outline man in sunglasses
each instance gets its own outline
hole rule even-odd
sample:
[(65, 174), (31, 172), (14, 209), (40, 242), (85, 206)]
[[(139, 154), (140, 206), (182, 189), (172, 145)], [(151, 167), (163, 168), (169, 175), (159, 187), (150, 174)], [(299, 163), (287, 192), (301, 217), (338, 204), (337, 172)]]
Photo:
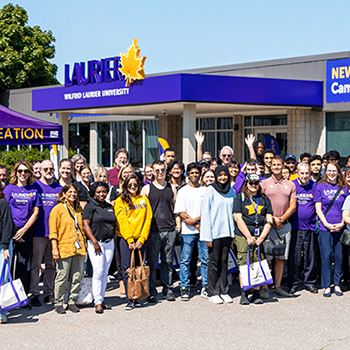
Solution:
[(227, 145), (222, 148), (219, 156), (222, 161), (222, 165), (227, 166), (228, 166), (229, 162), (234, 158), (234, 152), (232, 148), (229, 146)]
[(56, 270), (53, 263), (51, 243), (49, 239), (49, 218), (51, 211), (56, 204), (56, 201), (62, 189), (60, 185), (53, 180), (54, 166), (50, 160), (44, 160), (41, 164), (41, 178), (34, 183), (32, 187), (36, 188), (41, 199), (42, 205), (39, 209), (39, 215), (34, 225), (34, 241), (32, 261), (31, 272), (31, 277), (30, 292), (32, 295), (30, 302), (32, 306), (41, 306), (41, 303), (39, 299), (40, 294), (38, 286), (39, 280), (39, 273), (43, 259), (45, 264), (44, 279), (44, 302), (48, 303), (53, 301), (54, 281)]
[[(157, 293), (156, 286), (156, 267), (158, 263), (158, 259), (160, 254), (161, 260), (160, 276), (163, 287), (163, 295), (169, 301), (175, 301), (175, 297), (173, 291), (172, 277), (173, 269), (172, 271), (175, 244), (176, 238), (176, 225), (174, 217), (173, 210), (176, 198), (176, 191), (175, 186), (166, 181), (165, 177), (166, 173), (165, 164), (159, 160), (155, 160), (152, 165), (154, 176), (154, 182), (143, 187), (141, 194), (148, 197), (152, 210), (153, 215), (150, 232), (147, 242), (146, 251), (146, 259), (147, 263), (150, 267), (150, 295), (148, 298), (148, 303), (157, 303), (156, 297)], [(180, 230), (180, 222), (179, 220), (177, 229)]]

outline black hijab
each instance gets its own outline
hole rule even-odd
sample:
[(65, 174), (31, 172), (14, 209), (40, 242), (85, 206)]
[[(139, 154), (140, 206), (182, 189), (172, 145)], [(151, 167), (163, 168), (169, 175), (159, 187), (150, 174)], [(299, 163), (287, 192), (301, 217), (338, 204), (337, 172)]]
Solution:
[[(214, 174), (215, 176), (215, 183), (212, 184), (212, 185), (217, 192), (221, 194), (227, 194), (229, 191), (231, 187), (230, 184), (230, 175), (229, 171), (227, 167), (222, 165), (219, 165), (215, 170)], [(227, 182), (225, 184), (221, 184), (217, 179), (218, 175), (223, 171), (227, 174), (228, 178)]]

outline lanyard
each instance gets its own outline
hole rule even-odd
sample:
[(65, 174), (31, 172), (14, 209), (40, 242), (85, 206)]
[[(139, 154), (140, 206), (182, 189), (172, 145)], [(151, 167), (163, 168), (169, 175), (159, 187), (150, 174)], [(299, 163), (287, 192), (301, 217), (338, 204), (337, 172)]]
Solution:
[(75, 226), (77, 233), (78, 239), (79, 241), (79, 228), (77, 216), (76, 211), (75, 212), (75, 216), (74, 218), (71, 212), (67, 206), (65, 202), (64, 205), (66, 209), (69, 213), (72, 218), (73, 218), (75, 222)]
[(256, 201), (256, 205), (255, 207), (254, 202), (251, 195), (250, 198), (251, 203), (253, 206), (255, 213), (255, 226), (257, 227), (259, 226), (258, 217), (258, 211), (259, 199), (257, 194)]

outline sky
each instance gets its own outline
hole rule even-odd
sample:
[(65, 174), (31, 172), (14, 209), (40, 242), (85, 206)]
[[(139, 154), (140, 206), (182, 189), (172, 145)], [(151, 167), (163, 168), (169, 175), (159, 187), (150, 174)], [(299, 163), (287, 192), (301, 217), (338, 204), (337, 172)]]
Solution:
[[(349, 19), (350, 7), (350, 0), (267, 0), (263, 1), (257, 0), (178, 0), (174, 1), (166, 0), (96, 0), (19, 0), (11, 3), (23, 7), (27, 12), (30, 26), (38, 25), (43, 30), (51, 30), (56, 40), (55, 44), (56, 50), (55, 59), (49, 60), (58, 66), (57, 79), (64, 84), (64, 64), (72, 65), (76, 62), (86, 62), (90, 60), (118, 56), (132, 44), (133, 38), (137, 38), (141, 56), (146, 56), (145, 73), (150, 74), (241, 63), (345, 51), (350, 51)], [(8, 3), (0, 1), (0, 7)]]

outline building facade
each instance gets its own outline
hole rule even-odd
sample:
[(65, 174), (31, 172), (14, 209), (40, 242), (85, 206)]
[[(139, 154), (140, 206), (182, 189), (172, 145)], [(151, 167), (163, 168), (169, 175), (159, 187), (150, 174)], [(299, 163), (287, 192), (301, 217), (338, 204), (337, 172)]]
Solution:
[[(343, 158), (348, 156), (347, 137), (350, 127), (350, 84), (346, 84), (350, 76), (350, 52), (337, 53), (197, 69), (149, 76), (145, 80), (143, 86), (130, 87), (129, 96), (118, 96), (106, 103), (93, 98), (77, 101), (59, 101), (59, 96), (67, 90), (72, 97), (72, 91), (62, 86), (12, 90), (1, 95), (1, 103), (9, 108), (34, 117), (63, 124), (66, 133), (64, 137), (67, 149), (71, 143), (74, 135), (81, 135), (81, 144), (78, 151), (86, 156), (92, 167), (98, 165), (113, 166), (113, 155), (116, 148), (125, 147), (130, 151), (132, 163), (141, 168), (159, 157), (157, 136), (164, 137), (176, 152), (178, 158), (186, 163), (195, 159), (195, 141), (193, 135), (199, 129), (205, 136), (203, 148), (217, 157), (223, 145), (229, 145), (235, 150), (235, 159), (242, 163), (248, 156), (244, 142), (245, 135), (252, 133), (262, 141), (267, 134), (276, 137), (281, 154), (292, 153), (297, 157), (304, 152), (322, 154), (332, 149), (337, 149)], [(80, 87), (83, 95), (86, 87)]]

